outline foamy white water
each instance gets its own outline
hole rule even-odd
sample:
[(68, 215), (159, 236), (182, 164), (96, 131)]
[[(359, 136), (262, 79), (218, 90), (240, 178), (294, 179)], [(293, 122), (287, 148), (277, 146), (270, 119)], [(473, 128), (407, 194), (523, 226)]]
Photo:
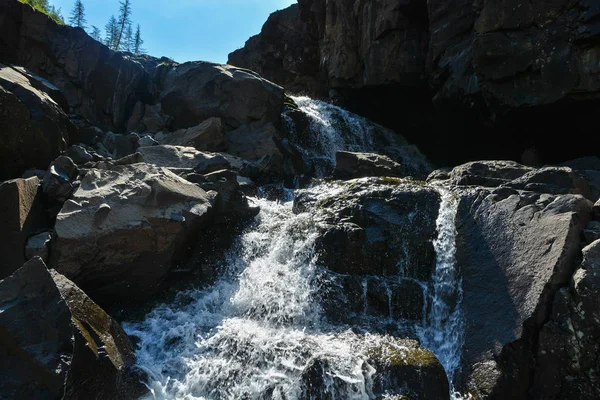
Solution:
[(436, 223), (438, 235), (434, 243), (436, 254), (436, 264), (429, 289), (427, 311), (423, 326), (417, 331), (423, 346), (428, 348), (434, 352), (444, 367), (451, 383), (460, 371), (461, 357), (464, 337), (464, 323), (461, 306), (462, 302), (462, 282), (456, 267), (456, 237), (457, 233), (455, 223), (458, 205), (458, 201), (448, 189), (440, 187), (441, 199), (440, 209)]
[(313, 216), (307, 214), (293, 215), (290, 205), (260, 200), (261, 211), (256, 227), (242, 236), (226, 258), (226, 273), (210, 288), (181, 293), (174, 303), (158, 306), (140, 322), (123, 324), (127, 333), (139, 338), (138, 364), (149, 376), (150, 399), (306, 399), (306, 378), (301, 375), (308, 365), (317, 361), (326, 363), (329, 372), (324, 375), (326, 393), (332, 399), (374, 399), (372, 376), (376, 370), (367, 363), (369, 350), (386, 340), (385, 335), (357, 335), (344, 326), (334, 326), (325, 321), (314, 292), (315, 263), (313, 247), (317, 232)]

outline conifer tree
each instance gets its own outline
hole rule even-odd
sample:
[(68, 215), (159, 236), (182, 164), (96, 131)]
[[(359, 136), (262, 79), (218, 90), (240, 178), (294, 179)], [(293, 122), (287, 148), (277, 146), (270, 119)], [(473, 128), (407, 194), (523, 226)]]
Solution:
[(105, 45), (111, 49), (117, 51), (119, 50), (117, 44), (117, 40), (119, 27), (118, 22), (114, 15), (112, 15), (105, 27)]
[(73, 10), (71, 12), (71, 16), (69, 22), (71, 26), (78, 27), (85, 29), (86, 22), (84, 5), (81, 0), (76, 0)]
[(144, 42), (141, 37), (141, 29), (139, 24), (138, 23), (134, 37), (132, 50), (134, 54), (142, 54), (145, 52), (142, 46)]
[(134, 39), (135, 39), (132, 26), (131, 24), (128, 24), (124, 34), (122, 46), (123, 49), (128, 52), (132, 52), (132, 51), (134, 44)]
[(92, 24), (90, 36), (94, 39), (100, 42), (102, 42), (101, 34), (100, 30), (97, 26), (93, 25)]
[(118, 23), (118, 32), (116, 40), (116, 47), (118, 51), (123, 44), (122, 41), (125, 31), (126, 27), (131, 23), (130, 17), (131, 17), (131, 0), (125, 0), (120, 2), (120, 9)]

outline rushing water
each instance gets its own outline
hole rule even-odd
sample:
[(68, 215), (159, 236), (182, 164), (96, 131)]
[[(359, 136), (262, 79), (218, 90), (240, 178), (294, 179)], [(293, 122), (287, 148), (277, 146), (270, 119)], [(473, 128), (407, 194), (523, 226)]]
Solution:
[(451, 383), (460, 371), (461, 352), (463, 343), (464, 323), (461, 310), (462, 296), (462, 282), (457, 272), (455, 256), (456, 252), (456, 229), (455, 224), (458, 202), (450, 191), (444, 188), (439, 188), (442, 195), (439, 214), (436, 223), (438, 235), (434, 243), (436, 254), (436, 266), (433, 274), (428, 296), (428, 309), (423, 326), (417, 329), (422, 345), (428, 348), (434, 352), (444, 367)]
[[(288, 400), (312, 398), (372, 400), (382, 393), (374, 393), (373, 383), (375, 368), (369, 362), (370, 350), (388, 342), (389, 337), (372, 333), (360, 333), (345, 324), (328, 321), (319, 301), (319, 270), (314, 249), (318, 232), (314, 212), (294, 214), (290, 200), (284, 203), (255, 199), (261, 210), (254, 223), (224, 256), (221, 276), (211, 287), (180, 292), (172, 303), (157, 306), (141, 321), (123, 324), (127, 333), (138, 338), (137, 364), (147, 373), (151, 399), (263, 399)], [(423, 323), (415, 328), (424, 346), (435, 352), (452, 380), (459, 368), (462, 332), (460, 279), (455, 270), (455, 226), (456, 202), (448, 191), (442, 190), (442, 200), (437, 225), (438, 237), (434, 245), (438, 257), (431, 283), (423, 285), (428, 294), (427, 311)], [(336, 107), (298, 96), (295, 100), (317, 126), (318, 151), (312, 150), (311, 157), (320, 157), (330, 166), (338, 150), (372, 150), (372, 123)], [(311, 366), (326, 366), (327, 372), (320, 372), (320, 395), (308, 393)], [(337, 196), (335, 185), (322, 185), (312, 189), (322, 195)], [(367, 312), (368, 305), (365, 301), (363, 313)], [(368, 290), (366, 278), (362, 289)]]

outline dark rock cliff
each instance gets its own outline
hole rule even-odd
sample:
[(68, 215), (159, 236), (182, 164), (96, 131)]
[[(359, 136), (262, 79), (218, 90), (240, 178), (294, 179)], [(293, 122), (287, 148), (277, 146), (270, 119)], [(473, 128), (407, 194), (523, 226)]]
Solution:
[[(272, 15), (260, 35), (251, 39), (245, 48), (231, 54), (231, 64), (259, 69), (265, 77), (296, 91), (331, 98), (354, 111), (396, 130), (419, 146), (437, 164), (455, 164), (477, 158), (498, 158), (511, 159), (531, 165), (564, 161), (572, 158), (593, 154), (599, 139), (593, 134), (594, 116), (600, 108), (599, 31), (600, 6), (589, 0), (562, 0), (540, 3), (495, 0), (448, 2), (433, 0), (404, 0), (350, 1), (299, 0), (299, 4)], [(549, 140), (553, 136), (567, 131), (577, 136), (578, 140)], [(304, 84), (310, 78), (318, 79), (319, 86)], [(288, 21), (295, 13), (301, 19), (295, 23)], [(299, 62), (313, 67), (294, 68)], [(273, 54), (285, 62), (273, 62)], [(283, 21), (294, 30), (283, 29)], [(296, 32), (311, 32), (301, 36)]]

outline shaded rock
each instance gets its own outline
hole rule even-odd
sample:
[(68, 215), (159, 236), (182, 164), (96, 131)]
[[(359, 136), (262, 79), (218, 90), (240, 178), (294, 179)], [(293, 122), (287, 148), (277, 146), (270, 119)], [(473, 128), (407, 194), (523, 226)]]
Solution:
[(531, 171), (503, 186), (512, 188), (542, 193), (555, 194), (579, 194), (591, 200), (595, 200), (591, 193), (588, 183), (582, 176), (568, 167), (546, 167)]
[(595, 217), (598, 219), (600, 219), (600, 199), (594, 204), (593, 208)]
[[(5, 1), (0, 4), (0, 13), (3, 22), (0, 28), (0, 37), (5, 38), (0, 45), (0, 54), (3, 62), (22, 66), (52, 83), (63, 94), (72, 113), (80, 115), (92, 124), (106, 131), (124, 131), (126, 123), (138, 99), (147, 98), (152, 90), (149, 80), (149, 76), (140, 63), (126, 59), (122, 53), (112, 51), (102, 44), (89, 36), (84, 30), (57, 24), (44, 14), (34, 10), (31, 6), (15, 1)], [(52, 154), (50, 161), (59, 154)]]
[(403, 170), (402, 166), (386, 156), (376, 154), (362, 153), (356, 153), (341, 151), (336, 152), (336, 167), (334, 171), (334, 177), (337, 179), (351, 179), (355, 178), (387, 176), (392, 177), (403, 177)]
[(584, 236), (587, 243), (592, 243), (600, 239), (600, 221), (592, 221), (587, 225), (583, 231)]
[(42, 184), (43, 192), (51, 205), (62, 205), (71, 195), (74, 189), (73, 181), (77, 178), (78, 173), (78, 169), (74, 162), (68, 157), (64, 156), (60, 156), (50, 164), (50, 166), (44, 177)]
[(270, 160), (266, 162), (274, 167), (281, 165), (283, 156), (276, 143), (276, 139), (278, 135), (277, 130), (272, 124), (261, 125), (254, 123), (255, 124), (246, 125), (230, 132), (226, 133), (227, 152), (235, 156), (253, 161), (257, 161), (264, 158)]
[(597, 354), (600, 350), (600, 304), (598, 296), (600, 289), (600, 241), (597, 241), (583, 249), (583, 262), (570, 281), (570, 285), (560, 290), (555, 298), (550, 319), (543, 327), (540, 334), (534, 383), (531, 393), (538, 398), (555, 399), (591, 399), (600, 397), (600, 386), (598, 385), (600, 361)]
[(439, 195), (435, 189), (406, 180), (395, 178), (368, 178), (339, 183), (335, 183), (326, 191), (320, 185), (318, 193), (309, 189), (299, 193), (294, 202), (294, 208), (297, 212), (316, 210), (321, 232), (316, 242), (316, 249), (319, 256), (319, 264), (335, 272), (345, 274), (391, 276), (410, 277), (425, 281), (429, 279), (435, 259), (435, 254), (432, 241), (436, 236), (436, 221), (439, 205)]
[(227, 169), (231, 166), (227, 159), (222, 155), (215, 153), (204, 153), (197, 150), (192, 147), (185, 147), (165, 145), (139, 148), (138, 151), (142, 158), (143, 162), (160, 167), (182, 169), (194, 169), (199, 173), (207, 173), (223, 169)]
[(263, 26), (260, 34), (252, 37), (246, 42), (244, 47), (229, 54), (228, 64), (234, 65), (255, 71), (265, 78), (282, 86), (292, 93), (306, 92), (307, 88), (309, 93), (321, 93), (326, 95), (325, 84), (319, 80), (319, 66), (318, 31), (309, 28), (307, 24), (301, 20), (299, 6), (295, 4), (285, 9), (273, 12)]
[(222, 123), (220, 118), (209, 118), (209, 119), (194, 127), (186, 129), (181, 129), (166, 135), (165, 139), (161, 141), (161, 144), (169, 145), (193, 147), (201, 151), (211, 151), (215, 152), (227, 150), (227, 145), (224, 138), (223, 128)]
[(94, 157), (89, 153), (87, 149), (79, 145), (74, 145), (69, 148), (65, 154), (68, 157), (72, 160), (75, 164), (80, 165), (84, 164), (88, 162), (94, 161)]
[(128, 369), (135, 360), (132, 346), (127, 336), (115, 321), (111, 318), (70, 281), (57, 274), (51, 275), (40, 258), (34, 258), (13, 274), (0, 282), (0, 305), (4, 312), (0, 314), (0, 369), (4, 377), (0, 382), (0, 392), (9, 398), (82, 398), (99, 399), (106, 398), (125, 399), (143, 394), (139, 383), (128, 375)]
[(121, 298), (133, 300), (149, 295), (165, 276), (203, 226), (209, 221), (212, 201), (205, 191), (163, 168), (145, 164), (115, 166), (112, 170), (91, 169), (87, 172), (79, 187), (58, 215), (55, 228), (56, 238), (51, 257), (51, 266), (76, 283), (96, 300), (102, 302), (114, 302)]
[(103, 138), (103, 143), (108, 151), (112, 158), (117, 159), (130, 155), (136, 152), (140, 145), (139, 144), (140, 137), (137, 134), (133, 133), (127, 135), (115, 134), (110, 132), (105, 134)]
[(45, 207), (42, 197), (39, 178), (35, 177), (27, 179), (18, 179), (0, 183), (0, 219), (1, 223), (0, 236), (0, 252), (1, 256), (0, 269), (0, 279), (7, 277), (23, 265), (25, 261), (25, 247), (28, 237), (41, 229), (48, 228), (49, 222), (45, 213)]
[(512, 161), (474, 161), (454, 168), (449, 175), (452, 184), (460, 186), (475, 186), (496, 187), (519, 178), (528, 173), (534, 171), (534, 169), (517, 163)]
[(51, 232), (43, 232), (30, 237), (27, 241), (25, 248), (25, 259), (29, 260), (35, 257), (39, 257), (44, 263), (48, 262), (49, 253), (52, 236)]
[(127, 124), (127, 131), (158, 133), (168, 127), (171, 121), (170, 117), (162, 111), (162, 106), (160, 103), (153, 105), (145, 105), (138, 101), (134, 108), (131, 116)]
[(594, 156), (584, 157), (573, 160), (568, 161), (559, 165), (568, 167), (574, 170), (578, 170), (582, 171), (589, 170), (600, 171), (600, 157)]
[(24, 171), (31, 168), (45, 169), (51, 161), (67, 148), (68, 144), (75, 140), (77, 131), (61, 108), (40, 85), (32, 85), (33, 78), (22, 74), (13, 68), (0, 64), (0, 125), (0, 181), (21, 176)]
[(159, 144), (155, 139), (148, 135), (141, 137), (138, 142), (140, 147), (147, 147), (159, 145)]
[[(375, 329), (390, 322), (409, 321), (409, 323), (420, 323), (423, 319), (423, 313), (425, 302), (425, 295), (424, 291), (426, 284), (413, 279), (408, 279), (393, 277), (345, 275), (328, 274), (321, 277), (320, 281), (320, 300), (324, 313), (330, 322), (351, 324), (358, 323), (363, 325), (367, 323), (369, 327)], [(346, 311), (341, 313), (341, 309)]]
[(228, 170), (220, 170), (203, 175), (204, 182), (198, 184), (207, 192), (212, 191), (218, 192), (214, 205), (214, 210), (225, 217), (226, 219), (236, 221), (240, 219), (245, 219), (256, 216), (260, 210), (258, 207), (251, 207), (238, 182), (236, 173)]
[(487, 367), (492, 360), (496, 365), (497, 371), (491, 387), (481, 389), (490, 393), (488, 398), (526, 398), (532, 379), (529, 367), (533, 362), (535, 335), (551, 311), (553, 295), (569, 281), (580, 247), (580, 233), (591, 218), (591, 203), (581, 196), (571, 195), (557, 196), (527, 192), (498, 191), (494, 193), (484, 189), (469, 189), (462, 192), (456, 223), (458, 230), (456, 264), (462, 269), (464, 298), (463, 307), (466, 322), (465, 345), (463, 356), (465, 379), (475, 378), (479, 367)]
[(188, 128), (199, 124), (211, 117), (220, 117), (227, 131), (255, 122), (261, 124), (272, 123), (277, 124), (283, 109), (283, 89), (260, 77), (254, 72), (226, 65), (221, 65), (204, 62), (188, 62), (171, 68), (164, 79), (163, 86), (159, 101), (162, 105), (162, 111), (173, 118), (172, 127), (176, 129)]

